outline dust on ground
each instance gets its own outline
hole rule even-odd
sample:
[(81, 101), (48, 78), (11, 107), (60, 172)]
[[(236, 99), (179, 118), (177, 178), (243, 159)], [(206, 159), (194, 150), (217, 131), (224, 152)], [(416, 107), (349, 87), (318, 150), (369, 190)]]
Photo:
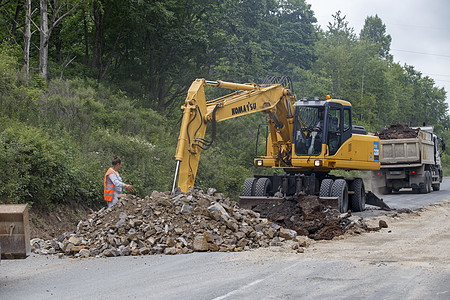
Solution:
[(358, 236), (345, 237), (340, 240), (316, 242), (305, 251), (305, 257), (317, 257), (356, 260), (367, 262), (371, 264), (382, 265), (393, 264), (406, 267), (416, 266), (429, 267), (450, 268), (450, 200), (446, 200), (409, 213), (401, 213), (383, 217), (378, 217), (368, 221), (376, 224), (381, 220), (387, 221), (388, 227), (376, 232), (365, 233)]
[(226, 259), (235, 261), (243, 260), (255, 263), (263, 263), (267, 260), (280, 260), (316, 259), (319, 257), (324, 260), (328, 259), (345, 260), (364, 264), (381, 266), (392, 265), (403, 268), (416, 267), (421, 267), (429, 269), (450, 269), (450, 199), (424, 207), (417, 211), (406, 211), (402, 213), (396, 213), (385, 216), (366, 219), (367, 226), (376, 226), (381, 220), (386, 222), (388, 227), (375, 232), (365, 232), (360, 234), (346, 233), (331, 240), (309, 240), (309, 244), (304, 253), (294, 253), (282, 247), (261, 248), (241, 253), (235, 253)]

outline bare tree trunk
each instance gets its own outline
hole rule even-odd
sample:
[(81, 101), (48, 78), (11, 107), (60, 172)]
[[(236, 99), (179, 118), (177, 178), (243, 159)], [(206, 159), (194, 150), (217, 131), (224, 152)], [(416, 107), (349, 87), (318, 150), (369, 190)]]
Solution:
[(11, 43), (14, 43), (15, 41), (15, 37), (18, 25), (18, 22), (20, 11), (23, 5), (23, 3), (21, 0), (17, 0), (17, 2), (15, 14), (13, 22), (11, 31), (10, 36)]
[(41, 23), (40, 26), (40, 37), (39, 60), (39, 75), (47, 79), (48, 50), (49, 32), (48, 23), (47, 0), (40, 0)]
[(40, 0), (41, 21), (40, 30), (40, 37), (39, 60), (39, 75), (40, 75), (47, 79), (48, 53), (48, 47), (51, 33), (54, 28), (68, 15), (85, 0), (80, 0), (73, 6), (64, 13), (62, 13), (61, 9), (63, 6), (60, 1), (54, 0), (52, 3), (52, 19), (49, 27), (48, 18), (48, 13), (47, 0)]
[(362, 121), (363, 117), (363, 103), (364, 87), (364, 66), (362, 70), (361, 88), (361, 95), (360, 104), (361, 108), (359, 109), (361, 109), (360, 116), (360, 121)]
[(110, 58), (103, 70), (103, 65), (100, 65), (101, 69), (99, 71), (99, 81), (101, 81), (105, 76), (115, 56), (116, 49), (118, 45), (122, 35), (122, 31), (121, 33), (120, 31), (117, 37), (111, 53)]
[(26, 78), (27, 80), (29, 77), (29, 55), (30, 49), (31, 31), (30, 26), (31, 28), (31, 0), (26, 0), (26, 13), (25, 18), (24, 39), (24, 70)]
[(95, 0), (93, 4), (94, 14), (95, 34), (94, 41), (94, 48), (93, 53), (92, 64), (93, 68), (98, 66), (98, 60), (100, 55), (99, 51), (101, 40), (101, 24), (102, 14), (100, 9), (96, 1)]
[(88, 32), (88, 27), (87, 23), (85, 10), (83, 8), (83, 17), (84, 25), (85, 49), (85, 65), (88, 66), (89, 60), (89, 49)]

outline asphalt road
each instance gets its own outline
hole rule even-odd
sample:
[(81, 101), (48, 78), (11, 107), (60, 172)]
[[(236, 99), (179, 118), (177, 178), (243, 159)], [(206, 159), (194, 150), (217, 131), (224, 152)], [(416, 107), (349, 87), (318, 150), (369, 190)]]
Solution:
[[(355, 257), (314, 255), (314, 251), (307, 248), (307, 253), (303, 254), (286, 253), (279, 249), (271, 249), (252, 252), (230, 253), (195, 253), (187, 255), (76, 259), (32, 255), (25, 260), (2, 260), (0, 267), (0, 299), (216, 299), (402, 299), (450, 299), (450, 268), (431, 257), (419, 262), (414, 261), (404, 264), (390, 259)], [(385, 202), (393, 208), (403, 208), (414, 209), (450, 198), (450, 179), (445, 179), (441, 191), (423, 195), (416, 195), (406, 191), (384, 197)], [(387, 213), (379, 210), (370, 210), (360, 213), (368, 216)], [(443, 239), (450, 239), (448, 233)]]
[(429, 193), (425, 194), (421, 194), (413, 193), (411, 189), (402, 189), (396, 193), (385, 195), (377, 195), (394, 211), (389, 213), (378, 208), (373, 206), (367, 205), (365, 211), (360, 213), (353, 213), (363, 217), (371, 217), (383, 215), (389, 215), (399, 210), (403, 210), (407, 209), (412, 210), (417, 210), (424, 206), (439, 202), (440, 201), (450, 199), (450, 177), (445, 177), (441, 183), (441, 187), (439, 191), (433, 191)]

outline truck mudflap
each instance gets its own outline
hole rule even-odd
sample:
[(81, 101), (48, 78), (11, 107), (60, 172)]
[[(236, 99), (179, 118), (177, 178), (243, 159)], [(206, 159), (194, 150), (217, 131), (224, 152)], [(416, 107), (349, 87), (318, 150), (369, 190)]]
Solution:
[[(239, 207), (246, 209), (252, 209), (256, 206), (260, 204), (277, 204), (281, 203), (287, 199), (283, 197), (246, 196), (239, 196)], [(391, 210), (389, 206), (380, 198), (370, 191), (366, 192), (366, 204), (379, 207), (383, 210)], [(338, 197), (319, 197), (319, 200), (322, 205), (328, 206), (338, 210), (340, 210)], [(288, 197), (288, 198), (292, 198), (292, 196)]]
[(366, 193), (366, 204), (367, 204), (379, 207), (383, 210), (389, 211), (391, 210), (389, 206), (384, 202), (382, 198), (377, 197), (373, 192), (369, 191), (367, 192)]
[(0, 231), (1, 259), (8, 259), (25, 258), (31, 254), (29, 233), (28, 218), (28, 208), (27, 204), (21, 204), (19, 205), (0, 205)]

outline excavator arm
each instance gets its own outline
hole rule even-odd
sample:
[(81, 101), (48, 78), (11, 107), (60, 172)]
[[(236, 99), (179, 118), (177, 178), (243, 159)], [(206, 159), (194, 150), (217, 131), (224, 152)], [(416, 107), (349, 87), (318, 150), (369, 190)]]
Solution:
[[(181, 126), (175, 158), (177, 162), (174, 181), (173, 190), (178, 186), (185, 193), (189, 188), (194, 186), (201, 150), (208, 148), (214, 139), (216, 122), (238, 117), (258, 112), (267, 113), (271, 134), (273, 153), (288, 153), (290, 148), (292, 127), (293, 111), (292, 106), (296, 99), (289, 89), (279, 84), (258, 85), (254, 84), (243, 84), (220, 81), (208, 81), (204, 79), (196, 79), (190, 87), (184, 104), (181, 108), (183, 112)], [(205, 90), (206, 85), (235, 90), (235, 92), (210, 101), (206, 101)], [(212, 123), (212, 141), (205, 140), (205, 133), (208, 123)]]

